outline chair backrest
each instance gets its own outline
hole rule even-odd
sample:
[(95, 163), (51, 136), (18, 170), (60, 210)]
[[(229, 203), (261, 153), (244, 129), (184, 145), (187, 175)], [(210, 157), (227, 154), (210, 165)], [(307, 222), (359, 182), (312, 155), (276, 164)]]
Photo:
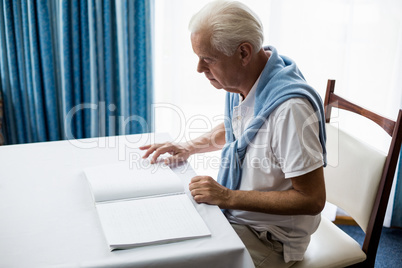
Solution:
[[(396, 121), (383, 117), (348, 101), (334, 94), (335, 80), (328, 80), (327, 89), (324, 103), (327, 133), (328, 166), (324, 169), (327, 193), (327, 200), (348, 212), (366, 233), (362, 249), (368, 255), (365, 264), (369, 267), (373, 267), (380, 237), (385, 214), (397, 163), (402, 139), (402, 110), (400, 110)], [(388, 152), (386, 155), (373, 148), (369, 145), (330, 124), (331, 108), (338, 108), (358, 114), (371, 120), (380, 126), (392, 137)]]

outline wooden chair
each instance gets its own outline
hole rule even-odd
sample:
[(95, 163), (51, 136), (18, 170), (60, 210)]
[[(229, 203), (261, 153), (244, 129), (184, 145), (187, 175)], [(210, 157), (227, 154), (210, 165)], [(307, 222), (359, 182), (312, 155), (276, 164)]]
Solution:
[[(401, 146), (402, 136), (402, 110), (400, 110), (396, 121), (388, 119), (352, 103), (342, 98), (334, 93), (335, 80), (328, 80), (327, 89), (324, 103), (326, 120), (328, 164), (324, 171), (327, 195), (327, 200), (346, 211), (355, 220), (365, 233), (365, 239), (362, 247), (352, 238), (323, 216), (318, 230), (312, 236), (303, 261), (296, 263), (294, 267), (306, 267), (310, 268), (319, 267), (374, 267), (376, 255), (390, 192)], [(392, 137), (387, 156), (372, 147), (330, 124), (329, 125), (332, 107), (349, 111), (370, 119), (384, 129)]]

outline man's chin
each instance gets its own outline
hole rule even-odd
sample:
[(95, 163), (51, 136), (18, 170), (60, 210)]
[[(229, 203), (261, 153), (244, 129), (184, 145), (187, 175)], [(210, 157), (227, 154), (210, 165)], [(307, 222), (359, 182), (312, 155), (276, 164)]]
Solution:
[(215, 88), (219, 90), (223, 89), (222, 85), (219, 84), (221, 83), (219, 83), (215, 80), (210, 80), (211, 85), (215, 87)]

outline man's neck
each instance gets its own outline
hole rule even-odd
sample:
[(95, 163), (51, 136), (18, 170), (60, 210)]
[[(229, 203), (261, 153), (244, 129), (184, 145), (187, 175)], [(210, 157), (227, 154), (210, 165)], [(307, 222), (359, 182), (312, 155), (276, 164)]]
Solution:
[(253, 86), (265, 67), (266, 64), (272, 52), (268, 51), (264, 51), (262, 48), (254, 57), (254, 59), (250, 64), (249, 74), (247, 76), (247, 81), (245, 81), (244, 85), (245, 85), (243, 90), (242, 90), (240, 94), (242, 95), (243, 99), (245, 99)]

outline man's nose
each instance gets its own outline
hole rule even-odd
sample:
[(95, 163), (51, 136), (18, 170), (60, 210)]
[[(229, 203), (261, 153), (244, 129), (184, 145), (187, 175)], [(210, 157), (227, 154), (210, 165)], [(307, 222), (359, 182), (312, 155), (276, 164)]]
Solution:
[(197, 72), (202, 73), (208, 70), (205, 65), (205, 62), (204, 61), (200, 59), (198, 62), (197, 68)]

